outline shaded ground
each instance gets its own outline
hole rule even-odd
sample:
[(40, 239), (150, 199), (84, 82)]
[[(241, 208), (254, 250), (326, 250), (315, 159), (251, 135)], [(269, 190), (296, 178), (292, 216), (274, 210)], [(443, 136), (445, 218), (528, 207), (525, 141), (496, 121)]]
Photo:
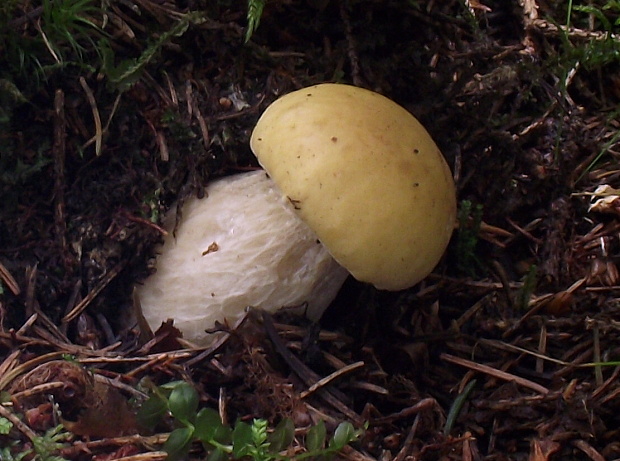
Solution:
[[(118, 438), (136, 431), (128, 401), (145, 377), (158, 384), (182, 378), (196, 384), (203, 405), (219, 408), (229, 420), (264, 418), (275, 424), (285, 415), (301, 428), (322, 417), (331, 429), (342, 420), (369, 425), (364, 437), (342, 455), (354, 459), (486, 460), (619, 459), (618, 356), (618, 212), (613, 189), (606, 205), (590, 211), (591, 193), (602, 183), (618, 189), (617, 108), (620, 91), (617, 38), (590, 31), (587, 15), (567, 33), (557, 27), (567, 14), (560, 2), (468, 2), (411, 2), (391, 1), (271, 2), (265, 9), (258, 31), (244, 44), (245, 4), (222, 6), (142, 0), (110, 3), (118, 21), (108, 23), (115, 61), (100, 72), (73, 65), (52, 73), (35, 91), (31, 74), (14, 81), (31, 103), (10, 102), (11, 120), (3, 125), (0, 164), (0, 252), (1, 274), (0, 391), (10, 391), (27, 427), (2, 439), (4, 444), (50, 427), (57, 404), (76, 435), (61, 454), (70, 459), (86, 459), (95, 455), (121, 457), (155, 450), (157, 438)], [(404, 293), (384, 293), (349, 280), (318, 329), (298, 319), (277, 318), (272, 331), (253, 317), (217, 351), (182, 351), (168, 329), (146, 345), (121, 319), (132, 307), (132, 285), (146, 276), (154, 246), (161, 237), (158, 220), (177, 198), (199, 193), (208, 179), (256, 166), (248, 145), (250, 131), (263, 109), (280, 94), (324, 80), (353, 83), (384, 93), (410, 110), (429, 129), (454, 171), (460, 202), (459, 228), (442, 263), (426, 281)], [(122, 75), (122, 60), (144, 56), (156, 30), (170, 30), (179, 24), (178, 12), (206, 8), (206, 19), (189, 21), (156, 50), (155, 57), (138, 70)], [(308, 369), (322, 377), (357, 362), (364, 362), (305, 397)], [(18, 34), (36, 34), (34, 23), (17, 7), (11, 27)], [(57, 364), (61, 354), (69, 354), (91, 369), (96, 379)], [(63, 383), (53, 390), (42, 388), (15, 400), (15, 394), (43, 383)], [(97, 390), (94, 383), (111, 381), (116, 392)], [(290, 359), (291, 353), (303, 360), (303, 367)], [(99, 425), (94, 420), (125, 422)]]

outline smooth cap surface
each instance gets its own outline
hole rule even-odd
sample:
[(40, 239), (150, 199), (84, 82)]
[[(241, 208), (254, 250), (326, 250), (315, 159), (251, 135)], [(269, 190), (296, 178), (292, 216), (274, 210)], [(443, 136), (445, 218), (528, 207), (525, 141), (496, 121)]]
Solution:
[(311, 227), (334, 258), (359, 280), (370, 283), (381, 289), (394, 290), (408, 288), (427, 276), (437, 264), (444, 252), (453, 230), (456, 212), (455, 188), (450, 170), (438, 148), (422, 125), (405, 109), (382, 95), (363, 89), (343, 84), (321, 84), (287, 94), (268, 107), (258, 122), (251, 137), (251, 147), (263, 167), (294, 206), (300, 217)]

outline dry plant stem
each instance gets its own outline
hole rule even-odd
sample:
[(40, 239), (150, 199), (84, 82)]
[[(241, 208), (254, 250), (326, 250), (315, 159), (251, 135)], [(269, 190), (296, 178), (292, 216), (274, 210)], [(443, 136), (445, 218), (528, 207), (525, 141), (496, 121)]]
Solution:
[(187, 81), (185, 89), (185, 95), (187, 103), (187, 107), (188, 115), (190, 119), (195, 116), (202, 134), (202, 143), (206, 151), (208, 151), (210, 147), (210, 137), (207, 124), (200, 110), (198, 102), (193, 92), (193, 88), (191, 82)]
[[(543, 240), (533, 236), (530, 231), (534, 229), (543, 220), (540, 218), (535, 219), (524, 227), (521, 227), (508, 217), (507, 216), (506, 221), (517, 230), (517, 232), (536, 244), (541, 245), (543, 244)], [(504, 241), (505, 244), (509, 243), (509, 241)], [(511, 241), (515, 238), (514, 237), (509, 240)]]
[(589, 444), (583, 440), (575, 440), (572, 444), (588, 456), (591, 460), (596, 461), (605, 461), (605, 457), (603, 456)]
[[(262, 317), (265, 329), (275, 348), (278, 353), (306, 385), (310, 387), (320, 381), (320, 377), (309, 368), (288, 350), (278, 335), (270, 315), (264, 312)], [(342, 403), (342, 398), (336, 396), (337, 391), (325, 388), (320, 388), (317, 393), (324, 400), (350, 419), (356, 424), (359, 425), (363, 423), (363, 419), (352, 410)]]
[(602, 361), (601, 356), (600, 333), (599, 327), (595, 325), (592, 330), (593, 346), (593, 361), (598, 364), (594, 367), (595, 382), (597, 386), (601, 386), (604, 381), (602, 372), (602, 368), (599, 364)]
[(50, 54), (54, 60), (57, 64), (61, 64), (61, 61), (56, 53), (53, 48), (47, 36), (41, 27), (41, 23), (40, 19), (35, 22), (35, 27), (41, 36)]
[(116, 458), (115, 461), (156, 461), (165, 460), (168, 456), (168, 452), (158, 451), (157, 452), (143, 453), (131, 456)]
[[(192, 357), (196, 351), (180, 350), (163, 353), (159, 353), (141, 357), (136, 356), (128, 357), (110, 356), (112, 357), (91, 357), (79, 358), (78, 361), (83, 364), (121, 364), (144, 363), (150, 366), (158, 361), (165, 361), (170, 360), (172, 361)], [(133, 371), (125, 374), (126, 377), (130, 376)]]
[(156, 139), (160, 149), (160, 153), (161, 159), (164, 163), (165, 162), (169, 161), (170, 157), (169, 151), (166, 139), (163, 133), (164, 132), (157, 132), (156, 137)]
[(151, 228), (157, 231), (163, 236), (167, 236), (168, 232), (162, 227), (152, 222), (148, 219), (138, 216), (136, 216), (126, 211), (120, 211), (120, 215), (128, 220)]
[(583, 285), (587, 280), (586, 278), (582, 278), (573, 283), (568, 289), (558, 293), (540, 297), (535, 300), (530, 302), (531, 307), (523, 316), (518, 319), (518, 321), (503, 333), (502, 337), (506, 338), (510, 336), (521, 327), (521, 326), (526, 320), (534, 315), (547, 306), (558, 296), (566, 294), (571, 294), (583, 286)]
[(598, 399), (602, 394), (608, 390), (611, 385), (615, 382), (620, 374), (620, 367), (615, 367), (612, 374), (605, 382), (592, 392), (591, 397), (593, 399)]
[(41, 309), (37, 302), (35, 303), (34, 310), (37, 316), (37, 320), (36, 324), (40, 324), (41, 326), (46, 328), (48, 332), (52, 334), (58, 341), (65, 343), (70, 343), (70, 341), (66, 335), (62, 333), (54, 323)]
[(423, 411), (434, 409), (439, 407), (436, 400), (432, 398), (424, 398), (418, 402), (414, 405), (406, 408), (398, 412), (384, 417), (373, 419), (372, 422), (373, 425), (391, 424), (396, 421), (407, 418), (415, 414), (416, 415)]
[[(177, 93), (173, 83), (168, 73), (164, 73), (164, 78), (168, 87), (169, 92), (172, 105), (177, 110), (179, 106), (179, 101)], [(188, 112), (191, 118), (191, 111), (190, 100), (186, 98)], [(187, 92), (186, 95), (187, 97)]]
[(19, 329), (17, 332), (12, 332), (13, 337), (25, 336), (35, 323), (38, 318), (38, 314), (34, 313), (29, 317)]
[[(463, 436), (451, 438), (443, 442), (425, 445), (415, 459), (425, 459), (424, 454), (428, 452), (432, 452), (444, 448), (448, 445), (455, 446), (462, 443), (466, 440), (470, 440), (473, 439), (471, 433), (467, 432)], [(491, 439), (494, 435), (495, 430), (494, 427), (491, 433)], [(489, 447), (488, 452), (493, 452), (492, 447)], [(493, 421), (497, 422), (497, 418)]]
[[(544, 323), (541, 327), (541, 330), (539, 334), (539, 342), (538, 347), (539, 353), (544, 355), (546, 351), (547, 343), (547, 329)], [(536, 372), (542, 374), (544, 370), (544, 361), (542, 357), (537, 357), (536, 362), (535, 368)]]
[(510, 288), (510, 283), (508, 277), (504, 268), (497, 260), (492, 260), (492, 266), (495, 273), (499, 279), (501, 283), (502, 287), (506, 300), (506, 302), (509, 308), (514, 311), (515, 309), (515, 305), (513, 297)]
[(455, 321), (455, 325), (458, 327), (459, 331), (485, 306), (488, 301), (494, 299), (492, 298), (496, 296), (494, 292), (491, 292), (483, 297), (469, 308)]
[(541, 19), (536, 19), (532, 21), (532, 25), (537, 28), (538, 31), (544, 34), (557, 35), (560, 33), (565, 33), (570, 37), (588, 40), (603, 40), (607, 39), (618, 40), (620, 39), (620, 35), (608, 32), (592, 31), (585, 30), (572, 27), (558, 26)]
[(60, 389), (65, 387), (66, 383), (58, 381), (54, 382), (50, 382), (34, 386), (24, 391), (12, 393), (11, 398), (14, 401), (18, 401), (23, 398), (27, 398), (37, 394), (46, 393), (55, 389)]
[(111, 351), (119, 346), (123, 343), (119, 342), (110, 345), (105, 348), (95, 350), (85, 346), (81, 346), (59, 340), (46, 330), (34, 325), (33, 330), (36, 334), (47, 342), (47, 346), (53, 345), (63, 353), (84, 356), (101, 356), (118, 355)]
[(115, 388), (124, 392), (136, 398), (146, 400), (149, 396), (145, 393), (138, 390), (133, 387), (122, 382), (118, 379), (113, 379), (102, 375), (97, 372), (93, 374), (94, 379), (98, 382), (110, 387)]
[(7, 373), (0, 376), (0, 391), (4, 390), (14, 379), (39, 365), (62, 357), (63, 352), (54, 352), (39, 356), (29, 361), (15, 367)]
[(543, 395), (549, 394), (549, 390), (543, 386), (521, 377), (494, 368), (486, 365), (480, 364), (448, 354), (444, 353), (440, 355), (441, 359), (451, 363), (455, 364), (480, 372), (504, 381), (512, 382), (535, 391)]
[(218, 413), (223, 425), (229, 425), (229, 421), (226, 403), (227, 401), (226, 388), (220, 386), (218, 397)]
[(210, 138), (207, 124), (199, 108), (198, 104), (195, 100), (195, 98), (192, 98), (192, 103), (194, 110), (196, 119), (197, 119), (200, 129), (202, 133), (202, 142), (204, 147), (207, 152), (210, 148)]
[(160, 157), (163, 162), (168, 162), (170, 157), (166, 139), (163, 133), (156, 130), (156, 129), (150, 120), (146, 120), (147, 125), (151, 128), (155, 137), (160, 153)]
[[(53, 146), (54, 168), (55, 179), (54, 188), (54, 218), (56, 238), (60, 245), (63, 255), (67, 255), (65, 204), (64, 191), (65, 193), (65, 169), (66, 147), (66, 122), (64, 106), (64, 93), (61, 89), (57, 89), (55, 94), (54, 107), (54, 139)], [(65, 264), (69, 263), (65, 259)]]
[(462, 452), (461, 456), (462, 461), (471, 461), (475, 458), (472, 452), (471, 443), (470, 439), (467, 439), (463, 441)]
[[(65, 315), (71, 311), (75, 306), (81, 296), (82, 281), (78, 280), (75, 284), (73, 288), (70, 296), (64, 311)], [(65, 337), (70, 325), (66, 323), (60, 323), (59, 330)]]
[[(160, 434), (152, 436), (141, 436), (137, 435), (117, 437), (106, 438), (98, 440), (84, 442), (76, 441), (72, 447), (62, 450), (62, 455), (66, 457), (74, 456), (97, 449), (108, 447), (121, 447), (132, 444), (142, 446), (149, 446), (162, 445), (167, 439), (170, 434)], [(167, 456), (167, 453), (163, 452), (152, 452), (151, 454), (160, 456), (163, 454)], [(153, 459), (160, 459), (159, 456)]]
[(348, 7), (348, 0), (340, 0), (339, 4), (340, 10), (340, 15), (345, 28), (345, 34), (347, 42), (347, 52), (351, 68), (351, 75), (354, 86), (365, 87), (362, 81), (359, 62), (359, 57), (357, 53), (357, 46), (353, 34), (353, 30), (347, 9)]
[(362, 360), (354, 363), (347, 365), (339, 369), (327, 376), (321, 379), (300, 394), (300, 398), (305, 398), (309, 395), (315, 392), (319, 389), (327, 385), (332, 381), (337, 379), (344, 375), (360, 368), (363, 368), (365, 364)]
[[(114, 103), (107, 121), (105, 125), (102, 129), (102, 136), (108, 132), (110, 125), (118, 107), (122, 94), (119, 94), (115, 99)], [(96, 135), (91, 137), (87, 142), (83, 144), (82, 148), (85, 149), (93, 143), (101, 138)]]
[(349, 445), (346, 445), (342, 450), (342, 454), (344, 455), (344, 459), (348, 461), (376, 461), (376, 458), (372, 458), (356, 450)]
[(14, 331), (7, 332), (9, 333), (0, 332), (0, 339), (3, 344), (7, 347), (12, 348), (16, 346), (16, 344), (21, 344), (33, 347), (34, 346), (49, 346), (49, 343), (43, 339), (26, 336), (18, 333)]
[(420, 415), (418, 412), (410, 429), (405, 440), (402, 447), (394, 459), (394, 461), (400, 461), (405, 460), (408, 456), (413, 446), (413, 442), (415, 437), (420, 420)]
[(19, 286), (14, 278), (4, 265), (0, 261), (0, 279), (15, 296), (19, 295), (21, 291)]
[(88, 101), (91, 107), (92, 112), (95, 125), (95, 133), (94, 137), (95, 141), (95, 153), (97, 157), (101, 154), (103, 133), (101, 120), (99, 112), (95, 98), (93, 93), (86, 81), (83, 77), (80, 77), (79, 81), (86, 95)]
[(26, 315), (31, 316), (36, 313), (34, 312), (35, 298), (35, 286), (37, 271), (37, 263), (35, 266), (28, 268), (26, 272), (26, 290), (25, 309)]
[(126, 261), (121, 261), (108, 272), (98, 283), (91, 292), (89, 292), (85, 298), (77, 305), (62, 319), (63, 323), (67, 323), (73, 320), (79, 316), (99, 293), (119, 274), (126, 264)]
[(558, 451), (561, 447), (560, 443), (547, 439), (541, 440), (532, 440), (530, 447), (530, 460), (543, 461), (548, 461), (552, 455)]
[(207, 358), (212, 356), (228, 339), (230, 337), (230, 333), (224, 333), (221, 337), (217, 339), (215, 343), (205, 350), (200, 352), (200, 353), (186, 362), (184, 366), (191, 367), (201, 362)]
[(573, 367), (574, 363), (561, 360), (550, 357), (546, 355), (517, 346), (501, 341), (481, 338), (479, 341), (481, 343), (495, 348), (512, 352), (516, 352), (530, 355), (539, 359), (543, 360), (560, 365)]
[(356, 381), (356, 382), (351, 383), (350, 387), (353, 388), (363, 390), (367, 392), (370, 392), (381, 395), (388, 395), (391, 393), (387, 389), (381, 386), (367, 382), (360, 382)]
[[(302, 339), (306, 337), (307, 333), (307, 328), (284, 324), (275, 323), (274, 325), (279, 335), (286, 339), (295, 338)], [(319, 338), (318, 336), (319, 341), (333, 342), (336, 341), (348, 344), (352, 343), (353, 339), (341, 333), (334, 332), (330, 331), (322, 330), (318, 332)]]
[(327, 424), (335, 426), (342, 420), (329, 414), (322, 410), (317, 408), (306, 402), (305, 405), (307, 412), (312, 415), (315, 421), (322, 420)]
[(605, 405), (611, 402), (617, 401), (617, 400), (620, 396), (620, 388), (618, 388), (614, 390), (615, 391), (609, 393), (608, 395), (601, 399), (600, 404)]
[(14, 349), (10, 354), (10, 355), (6, 357), (0, 365), (0, 376), (3, 376), (18, 365), (19, 361), (18, 359), (21, 355), (21, 351), (18, 349)]
[(32, 441), (37, 437), (36, 433), (35, 433), (15, 415), (12, 412), (8, 411), (4, 405), (0, 405), (0, 416), (5, 418), (10, 421), (13, 425), (29, 439)]

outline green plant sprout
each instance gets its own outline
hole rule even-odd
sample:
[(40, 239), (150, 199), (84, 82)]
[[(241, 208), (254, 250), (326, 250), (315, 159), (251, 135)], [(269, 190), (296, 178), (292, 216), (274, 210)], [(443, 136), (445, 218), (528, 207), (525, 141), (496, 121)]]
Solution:
[(102, 52), (103, 62), (102, 71), (107, 77), (110, 83), (120, 91), (123, 91), (127, 89), (140, 78), (146, 66), (153, 61), (161, 49), (175, 37), (180, 37), (187, 31), (190, 25), (204, 23), (204, 17), (199, 13), (187, 13), (180, 18), (170, 29), (164, 32), (144, 50), (140, 56), (136, 58), (125, 59), (116, 65), (115, 60), (115, 55), (111, 47), (107, 41), (103, 39), (99, 41), (99, 46)]
[(3, 417), (0, 417), (0, 435), (8, 435), (10, 431), (13, 426), (13, 423), (7, 419)]
[[(610, 0), (601, 6), (597, 6), (591, 3), (587, 5), (578, 5), (570, 0), (568, 6), (564, 32), (561, 37), (567, 50), (560, 56), (560, 60), (568, 60), (569, 68), (574, 68), (577, 64), (589, 70), (595, 69), (611, 63), (616, 63), (620, 61), (620, 41), (617, 34), (620, 23), (620, 0)], [(569, 41), (570, 27), (577, 19), (581, 25), (584, 20), (588, 23), (586, 27), (593, 32), (601, 34), (598, 38), (588, 40), (582, 45), (574, 45)]]
[(463, 200), (459, 208), (457, 217), (459, 225), (456, 236), (457, 269), (470, 275), (475, 275), (478, 270), (482, 268), (482, 263), (476, 254), (476, 250), (479, 239), (479, 233), (482, 220), (483, 209), (481, 204), (474, 205), (470, 200)]
[[(32, 447), (21, 451), (15, 452), (22, 444), (16, 441), (7, 446), (0, 447), (0, 460), (5, 461), (21, 461), (25, 460), (32, 461), (66, 461), (66, 459), (58, 455), (59, 451), (69, 446), (68, 442), (72, 435), (71, 433), (66, 431), (63, 425), (58, 425), (46, 431), (44, 435), (35, 437), (32, 441)], [(0, 427), (6, 427), (2, 420), (5, 418), (0, 418)], [(0, 434), (5, 435), (2, 431)], [(12, 425), (7, 419), (8, 423)]]
[[(295, 427), (290, 419), (285, 418), (270, 432), (267, 420), (255, 419), (250, 423), (239, 421), (232, 427), (224, 425), (218, 413), (210, 408), (199, 409), (199, 397), (197, 392), (189, 383), (176, 381), (154, 389), (152, 396), (144, 402), (138, 412), (138, 421), (146, 428), (153, 430), (167, 416), (171, 416), (176, 427), (170, 434), (163, 447), (170, 461), (175, 461), (184, 457), (194, 442), (200, 442), (207, 453), (209, 461), (249, 458), (256, 461), (271, 461), (292, 459), (285, 451), (291, 448), (295, 434)], [(332, 438), (328, 440), (324, 423), (321, 422), (310, 428), (305, 438), (305, 452), (293, 455), (296, 460), (317, 457), (328, 458), (335, 455), (347, 445), (357, 440), (363, 434), (363, 429), (355, 429), (351, 423), (343, 422), (336, 429)]]
[(245, 38), (245, 41), (248, 42), (260, 24), (260, 20), (262, 16), (266, 0), (248, 0), (247, 9), (247, 26)]
[(92, 0), (44, 0), (43, 5), (41, 33), (44, 41), (57, 64), (62, 64), (64, 60), (62, 53), (62, 45), (67, 44), (81, 62), (86, 49), (79, 42), (84, 39), (89, 46), (96, 50), (94, 42), (90, 35), (93, 31), (101, 35), (102, 30), (87, 17), (91, 15), (102, 14), (101, 8), (94, 6)]
[(620, 26), (620, 0), (610, 0), (601, 6), (596, 6), (592, 4), (584, 5), (572, 5), (572, 0), (569, 4), (567, 20), (567, 25), (570, 25), (570, 18), (573, 11), (587, 14), (592, 18), (597, 19), (604, 31), (611, 32), (613, 31), (614, 27)]
[(472, 379), (466, 386), (463, 390), (454, 400), (451, 406), (445, 422), (443, 434), (446, 436), (448, 436), (452, 430), (461, 411), (464, 404), (477, 383), (477, 379)]
[(516, 301), (516, 306), (520, 311), (525, 312), (529, 307), (530, 299), (535, 290), (538, 279), (538, 269), (536, 265), (531, 265), (527, 273), (523, 278), (523, 284), (517, 294)]

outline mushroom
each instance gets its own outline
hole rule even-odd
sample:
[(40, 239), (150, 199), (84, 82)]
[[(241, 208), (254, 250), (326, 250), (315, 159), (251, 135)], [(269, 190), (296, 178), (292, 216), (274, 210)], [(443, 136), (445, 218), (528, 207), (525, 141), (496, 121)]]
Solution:
[(174, 213), (167, 214), (164, 224), (169, 231), (157, 257), (156, 270), (136, 291), (141, 313), (151, 329), (156, 330), (163, 321), (172, 318), (185, 339), (198, 345), (208, 345), (219, 335), (206, 335), (205, 330), (214, 328), (216, 321), (233, 327), (243, 318), (246, 308), (250, 306), (273, 312), (283, 307), (298, 307), (316, 321), (335, 296), (349, 273), (336, 263), (306, 224), (296, 216), (294, 210), (262, 170), (217, 179), (207, 186), (205, 199), (191, 198), (183, 205), (180, 224), (173, 235)]
[(297, 213), (316, 233), (319, 239), (337, 261), (359, 280), (387, 290), (401, 290), (412, 286), (427, 276), (437, 264), (445, 250), (453, 230), (456, 216), (455, 187), (450, 170), (437, 146), (424, 128), (408, 111), (382, 95), (357, 87), (339, 84), (322, 84), (293, 92), (279, 99), (269, 106), (256, 125), (251, 138), (251, 147), (262, 166), (295, 207)]
[(401, 290), (415, 285), (432, 271), (443, 254), (453, 231), (456, 212), (455, 188), (450, 170), (438, 148), (422, 125), (406, 110), (387, 98), (371, 91), (343, 84), (321, 84), (287, 94), (269, 106), (259, 120), (252, 134), (250, 145), (265, 172), (259, 171), (220, 179), (207, 186), (207, 198), (186, 203), (176, 235), (167, 237), (157, 261), (157, 270), (137, 291), (143, 315), (153, 330), (170, 317), (189, 341), (204, 345), (213, 341), (204, 331), (214, 327), (216, 321), (235, 325), (249, 306), (275, 311), (284, 306), (301, 306), (310, 318), (317, 320), (336, 295), (347, 274), (384, 290)]

